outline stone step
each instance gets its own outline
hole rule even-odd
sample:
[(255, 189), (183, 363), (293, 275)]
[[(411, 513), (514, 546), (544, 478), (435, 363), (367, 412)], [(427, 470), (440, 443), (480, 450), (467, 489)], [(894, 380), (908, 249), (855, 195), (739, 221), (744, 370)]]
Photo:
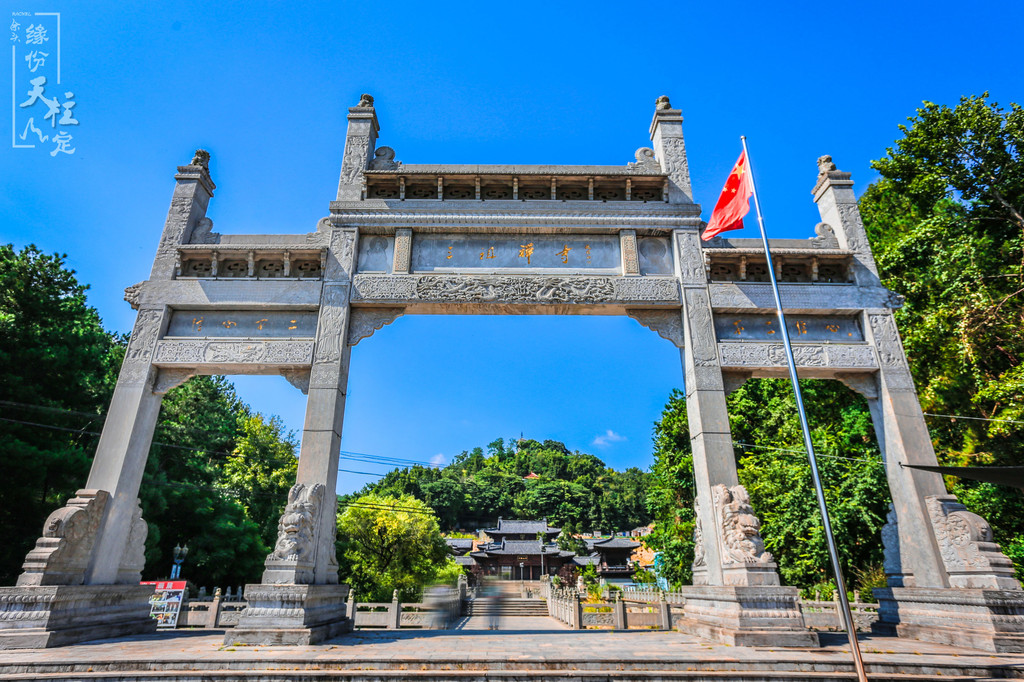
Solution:
[[(100, 671), (69, 673), (23, 673), (0, 676), (4, 682), (48, 682), (58, 680), (65, 682), (95, 682), (115, 679), (121, 682), (267, 682), (298, 682), (336, 680), (348, 682), (387, 682), (412, 679), (421, 682), (487, 682), (494, 679), (509, 682), (536, 682), (540, 681), (649, 682), (671, 681), (700, 682), (846, 682), (857, 679), (853, 672), (731, 671), (669, 670), (662, 671), (620, 670), (438, 670), (373, 669), (353, 670), (297, 670), (263, 669), (233, 670), (216, 670)], [(993, 682), (1001, 678), (896, 673), (882, 674), (868, 673), (871, 682)]]

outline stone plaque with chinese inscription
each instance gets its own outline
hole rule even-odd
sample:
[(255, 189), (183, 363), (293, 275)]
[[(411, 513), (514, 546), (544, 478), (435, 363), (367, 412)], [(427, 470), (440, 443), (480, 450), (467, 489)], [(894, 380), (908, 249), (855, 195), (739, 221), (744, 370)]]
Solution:
[[(851, 342), (865, 340), (857, 318), (851, 317), (798, 315), (788, 314), (787, 319), (791, 341)], [(718, 341), (743, 340), (781, 340), (778, 318), (774, 315), (737, 315), (717, 314), (714, 321)]]
[(174, 310), (165, 337), (216, 338), (283, 338), (288, 337), (311, 338), (316, 336), (317, 315), (316, 311), (213, 311)]
[(453, 269), (480, 268), (489, 270), (506, 269), (547, 268), (565, 270), (591, 270), (616, 271), (621, 267), (619, 237), (606, 235), (589, 235), (583, 238), (566, 235), (525, 235), (517, 237), (478, 235), (415, 235), (411, 269), (415, 272), (443, 272)]

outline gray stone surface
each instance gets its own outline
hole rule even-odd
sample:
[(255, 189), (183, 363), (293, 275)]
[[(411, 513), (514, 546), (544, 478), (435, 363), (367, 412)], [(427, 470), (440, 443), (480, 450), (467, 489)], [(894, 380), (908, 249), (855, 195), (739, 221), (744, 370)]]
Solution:
[[(163, 393), (195, 374), (282, 374), (308, 396), (297, 477), (260, 590), (279, 594), (302, 619), (301, 633), (279, 637), (295, 642), (328, 635), (336, 621), (317, 621), (329, 600), (310, 588), (337, 589), (334, 503), (351, 346), (402, 314), (628, 314), (680, 348), (696, 479), (699, 544), (695, 578), (703, 590), (775, 590), (767, 602), (784, 601), (774, 563), (760, 543), (757, 515), (738, 482), (725, 396), (748, 378), (785, 375), (783, 347), (767, 331), (774, 304), (770, 285), (744, 280), (761, 252), (756, 240), (699, 239), (701, 208), (693, 200), (680, 111), (659, 97), (650, 129), (651, 144), (623, 166), (474, 166), (401, 164), (390, 147), (377, 147), (379, 128), (373, 98), (365, 94), (350, 112), (336, 198), (313, 232), (291, 235), (221, 235), (206, 214), (214, 189), (206, 151), (179, 169), (149, 280), (128, 287), (125, 298), (138, 314), (86, 487), (93, 502), (74, 502), (54, 513), (26, 564), (24, 583), (108, 586), (137, 580), (143, 526), (136, 499)], [(932, 602), (966, 608), (978, 623), (1024, 605), (1024, 595), (983, 519), (963, 511), (938, 474), (909, 470), (902, 464), (935, 464), (936, 459), (892, 313), (902, 300), (880, 284), (849, 176), (822, 156), (813, 193), (822, 221), (808, 228), (809, 240), (778, 240), (779, 270), (790, 269), (780, 295), (799, 332), (794, 350), (801, 376), (838, 379), (867, 396), (893, 497), (893, 514), (884, 536), (892, 587), (939, 590)], [(703, 596), (689, 618), (722, 639), (760, 627), (736, 617), (757, 593)], [(915, 637), (929, 626), (906, 609), (891, 608), (888, 621)], [(60, 611), (44, 627), (60, 630)], [(200, 313), (213, 323), (195, 326)], [(980, 599), (975, 591), (1003, 596)], [(265, 607), (280, 616), (282, 605)]]
[(149, 599), (153, 593), (153, 585), (72, 585), (0, 587), (0, 649), (43, 648), (61, 646), (85, 641), (154, 632), (157, 622), (151, 617)]
[[(271, 645), (309, 645), (335, 637), (351, 629), (351, 622), (346, 617), (347, 585), (254, 584), (245, 586), (245, 596), (248, 606), (241, 614), (238, 625), (224, 634), (224, 644)], [(272, 570), (268, 562), (268, 573)]]

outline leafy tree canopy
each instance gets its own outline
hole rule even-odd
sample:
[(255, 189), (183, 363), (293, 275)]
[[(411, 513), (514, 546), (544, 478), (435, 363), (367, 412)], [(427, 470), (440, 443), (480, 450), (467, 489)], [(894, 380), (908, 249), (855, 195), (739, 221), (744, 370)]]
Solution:
[(398, 590), (401, 599), (411, 601), (419, 595), (423, 587), (433, 582), (452, 583), (462, 572), (448, 553), (437, 518), (429, 506), (409, 495), (391, 496), (369, 494), (360, 496), (347, 504), (338, 519), (338, 546), (342, 581), (349, 583), (360, 601), (390, 602), (394, 590)]
[(570, 451), (561, 441), (521, 439), (507, 445), (502, 438), (489, 443), (486, 451), (478, 447), (456, 456), (448, 466), (439, 469), (419, 466), (393, 470), (377, 482), (367, 485), (360, 494), (410, 495), (426, 502), (436, 513), (443, 530), (450, 531), (462, 527), (479, 527), (493, 523), (499, 518), (547, 518), (553, 526), (570, 526), (579, 530), (623, 531), (645, 524), (650, 520), (644, 503), (649, 474), (636, 468), (616, 472), (592, 454)]
[[(882, 176), (860, 199), (860, 207), (884, 285), (906, 296), (906, 305), (895, 313), (924, 411), (940, 415), (962, 415), (996, 420), (928, 418), (939, 460), (948, 464), (1020, 465), (1024, 420), (1024, 240), (1024, 158), (1024, 112), (1017, 103), (1004, 110), (986, 94), (964, 98), (954, 107), (926, 102), (901, 130), (904, 136), (873, 165)], [(947, 479), (962, 502), (991, 522), (996, 539), (1020, 567), (1024, 558), (1024, 496), (1016, 489), (955, 479)]]

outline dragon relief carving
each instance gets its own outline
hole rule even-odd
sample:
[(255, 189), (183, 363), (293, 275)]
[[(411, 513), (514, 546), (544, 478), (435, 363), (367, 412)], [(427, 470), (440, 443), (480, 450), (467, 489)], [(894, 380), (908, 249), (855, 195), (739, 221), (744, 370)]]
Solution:
[(903, 354), (894, 320), (891, 315), (869, 315), (869, 321), (881, 364), (887, 367), (904, 367), (904, 359)]
[(701, 513), (699, 503), (695, 496), (694, 503), (694, 513), (695, 517), (694, 534), (694, 554), (693, 568), (706, 567), (706, 552), (701, 522)]
[(45, 523), (42, 535), (37, 541), (34, 549), (29, 552), (23, 565), (24, 571), (18, 578), (17, 586), (44, 585), (78, 585), (83, 583), (98, 529), (111, 496), (107, 491), (82, 489), (63, 507), (50, 514)]
[(717, 365), (718, 360), (714, 329), (710, 308), (704, 290), (688, 289), (685, 293), (686, 312), (690, 332), (691, 348), (688, 349), (695, 366), (712, 366)]
[(759, 533), (760, 522), (754, 513), (745, 486), (739, 485), (730, 487), (720, 484), (712, 487), (712, 495), (716, 513), (722, 532), (722, 564), (767, 564), (773, 561), (772, 555), (765, 551), (764, 543)]
[(357, 137), (353, 136), (346, 139), (340, 181), (340, 185), (358, 185), (366, 167), (369, 148), (369, 139), (365, 137)]
[(278, 527), (278, 537), (274, 550), (268, 557), (268, 561), (308, 561), (314, 552), (315, 526), (325, 494), (326, 487), (319, 483), (309, 487), (298, 482), (289, 491), (288, 502), (280, 519)]

